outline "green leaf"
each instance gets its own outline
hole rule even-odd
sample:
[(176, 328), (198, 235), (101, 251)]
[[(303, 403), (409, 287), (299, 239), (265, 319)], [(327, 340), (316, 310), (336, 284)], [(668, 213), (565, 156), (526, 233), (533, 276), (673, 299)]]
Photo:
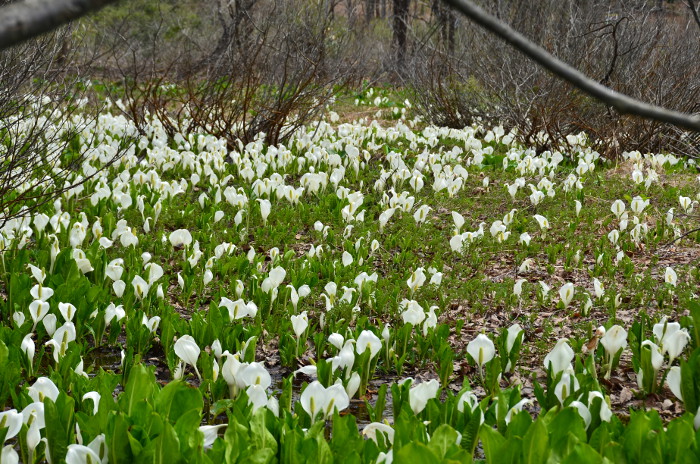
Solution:
[(473, 456), (477, 444), (483, 416), (480, 409), (476, 408), (462, 430), (462, 441), (461, 445)]
[(322, 435), (316, 436), (317, 446), (317, 453), (316, 458), (314, 461), (315, 463), (324, 464), (333, 464), (333, 454), (330, 447)]
[(142, 403), (150, 400), (153, 396), (157, 387), (153, 371), (141, 364), (137, 364), (132, 367), (124, 393), (120, 398), (122, 405), (122, 409), (127, 415), (131, 416), (135, 408), (139, 408)]
[(598, 464), (603, 462), (603, 459), (592, 447), (585, 443), (577, 443), (570, 454), (566, 458), (564, 461), (567, 464)]
[(434, 431), (430, 440), (428, 447), (440, 457), (440, 459), (443, 459), (451, 448), (457, 445), (457, 441), (459, 436), (456, 430), (446, 424), (442, 424)]
[(359, 434), (355, 416), (351, 415), (340, 416), (336, 411), (333, 417), (333, 422), (332, 435), (330, 443), (331, 448), (334, 454), (339, 457), (347, 456), (348, 450), (353, 450), (358, 452), (358, 460), (365, 442), (364, 438)]
[[(299, 429), (292, 428), (285, 424), (282, 429), (280, 440), (280, 462), (283, 464), (294, 464), (298, 462), (302, 462), (304, 460), (304, 456), (300, 453), (298, 449), (303, 438)], [(228, 460), (226, 462), (234, 462)]]
[(251, 444), (254, 449), (258, 451), (263, 450), (270, 450), (274, 456), (277, 452), (278, 445), (276, 439), (268, 429), (266, 423), (268, 410), (265, 408), (260, 408), (253, 416), (250, 426), (251, 438)]
[(174, 427), (175, 431), (180, 443), (180, 449), (185, 459), (189, 462), (193, 462), (193, 453), (195, 453), (203, 448), (203, 435), (198, 429), (202, 420), (201, 412), (195, 409), (190, 409), (178, 418)]
[(690, 412), (697, 411), (699, 405), (700, 399), (698, 396), (700, 393), (700, 383), (697, 382), (697, 376), (700, 375), (700, 349), (696, 349), (686, 361), (682, 360), (680, 365), (681, 371), (681, 392), (686, 410)]
[[(136, 462), (140, 461), (145, 462), (151, 461), (152, 462), (155, 451), (154, 446), (142, 428), (134, 425), (127, 433), (131, 453), (134, 457)], [(144, 448), (144, 442), (148, 446)]]
[(240, 424), (232, 417), (230, 417), (228, 426), (224, 435), (224, 442), (226, 446), (225, 457), (225, 461), (228, 463), (233, 463), (238, 461), (241, 456), (242, 452), (249, 451), (250, 442), (248, 436), (248, 430), (244, 425)]
[(624, 448), (621, 444), (614, 442), (606, 444), (603, 455), (609, 462), (615, 463), (620, 462), (632, 462), (626, 459)]
[(107, 441), (109, 444), (109, 462), (117, 464), (122, 463), (128, 463), (133, 462), (133, 455), (131, 451), (131, 447), (129, 441), (128, 424), (125, 418), (122, 414), (110, 416), (107, 432)]
[[(661, 456), (658, 435), (654, 430), (654, 424), (651, 416), (643, 411), (634, 412), (633, 410), (629, 424), (626, 428), (621, 441), (625, 452), (629, 461), (634, 462), (640, 462), (643, 456), (645, 462), (660, 462)], [(654, 459), (655, 455), (658, 455), (659, 460)]]
[(690, 301), (689, 306), (690, 314), (693, 320), (692, 332), (694, 344), (695, 348), (700, 348), (700, 302), (696, 301)]
[(155, 401), (155, 410), (172, 423), (174, 423), (182, 416), (191, 410), (197, 411), (200, 416), (203, 406), (203, 401), (202, 396), (198, 389), (192, 388), (182, 381), (174, 381), (167, 384), (157, 395)]
[(500, 460), (501, 449), (505, 446), (506, 440), (499, 432), (489, 427), (482, 427), (480, 431), (480, 436), (483, 446), (487, 464), (498, 464), (503, 461)]
[(603, 454), (604, 449), (606, 445), (612, 441), (610, 434), (609, 427), (608, 423), (601, 423), (593, 432), (589, 441), (589, 445), (593, 447), (598, 453)]
[(57, 404), (47, 397), (44, 400), (44, 415), (46, 423), (45, 431), (52, 462), (60, 462), (65, 458), (70, 440), (66, 427), (66, 423), (72, 424), (71, 417), (62, 417)]
[(560, 459), (569, 454), (577, 442), (587, 442), (587, 437), (583, 420), (575, 409), (571, 408), (566, 408), (555, 413), (553, 418), (547, 427), (549, 434), (550, 452)]
[(4, 365), (8, 360), (9, 355), (9, 351), (5, 343), (1, 340), (0, 341), (0, 366)]
[(497, 410), (496, 420), (496, 424), (499, 432), (504, 433), (507, 428), (507, 425), (505, 421), (505, 417), (510, 409), (510, 402), (508, 397), (505, 392), (499, 392), (496, 402), (497, 402), (496, 412)]
[(163, 432), (153, 440), (153, 445), (155, 449), (154, 462), (156, 464), (172, 464), (180, 462), (184, 462), (182, 458), (178, 437), (173, 426), (167, 422), (164, 422)]
[(512, 414), (510, 423), (508, 425), (506, 436), (508, 438), (516, 436), (524, 437), (528, 431), (532, 423), (533, 423), (532, 418), (527, 411), (519, 411)]
[(438, 462), (441, 460), (439, 456), (435, 454), (433, 450), (422, 443), (414, 442), (403, 447), (395, 453), (393, 462), (397, 464), (433, 463)]
[(385, 407), (386, 399), (387, 387), (387, 383), (381, 385), (378, 391), (374, 407), (371, 406), (368, 401), (365, 401), (369, 415), (370, 415), (370, 420), (374, 422), (380, 422), (382, 418)]
[(523, 462), (533, 464), (545, 462), (549, 453), (549, 438), (547, 428), (544, 424), (544, 418), (540, 418), (532, 424), (523, 438)]
[[(411, 412), (410, 413), (404, 409), (395, 421), (394, 426), (395, 433), (394, 436), (394, 449), (399, 449), (412, 442), (418, 441), (423, 443), (427, 443), (427, 438), (425, 428), (420, 420)], [(404, 407), (410, 409), (408, 405), (404, 403)]]
[(669, 423), (666, 430), (664, 444), (664, 462), (681, 462), (686, 454), (691, 453), (690, 449), (695, 440), (695, 432), (692, 423), (684, 418), (677, 418)]

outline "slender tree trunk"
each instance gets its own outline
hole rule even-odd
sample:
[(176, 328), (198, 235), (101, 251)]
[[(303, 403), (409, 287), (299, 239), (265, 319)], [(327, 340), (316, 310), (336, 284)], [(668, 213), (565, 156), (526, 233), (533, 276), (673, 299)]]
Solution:
[(393, 20), (394, 28), (394, 42), (396, 53), (397, 71), (400, 72), (400, 69), (404, 67), (405, 62), (407, 43), (408, 14), (409, 12), (410, 0), (393, 0), (394, 16)]
[(354, 30), (356, 19), (357, 14), (356, 7), (354, 0), (346, 0), (347, 7), (348, 27), (350, 30)]
[(433, 19), (436, 22), (439, 29), (439, 44), (451, 54), (454, 52), (455, 44), (455, 37), (456, 17), (454, 11), (448, 7), (440, 0), (433, 0), (431, 4), (431, 11)]
[(367, 24), (369, 24), (374, 18), (376, 14), (377, 4), (377, 0), (366, 0), (365, 5), (365, 19)]
[(456, 15), (452, 9), (448, 9), (448, 13), (447, 20), (448, 23), (447, 28), (447, 32), (448, 48), (450, 55), (454, 55), (455, 49), (455, 36), (457, 21)]

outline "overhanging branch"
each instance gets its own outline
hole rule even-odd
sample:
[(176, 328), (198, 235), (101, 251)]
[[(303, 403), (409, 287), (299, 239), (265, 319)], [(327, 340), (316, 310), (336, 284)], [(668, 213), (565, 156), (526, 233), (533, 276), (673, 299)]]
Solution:
[(57, 28), (57, 27), (91, 12), (96, 11), (111, 3), (115, 3), (118, 0), (27, 0), (19, 2), (12, 3), (0, 9), (0, 50), (4, 49)]
[(687, 114), (661, 107), (645, 103), (613, 90), (589, 78), (579, 71), (550, 54), (542, 48), (485, 11), (469, 0), (442, 0), (482, 27), (494, 34), (543, 67), (582, 91), (625, 114), (629, 114), (661, 122), (667, 123), (693, 131), (700, 132), (700, 116)]
[(700, 29), (700, 14), (698, 13), (698, 9), (695, 3), (695, 0), (686, 0), (686, 5), (690, 10), (694, 20)]

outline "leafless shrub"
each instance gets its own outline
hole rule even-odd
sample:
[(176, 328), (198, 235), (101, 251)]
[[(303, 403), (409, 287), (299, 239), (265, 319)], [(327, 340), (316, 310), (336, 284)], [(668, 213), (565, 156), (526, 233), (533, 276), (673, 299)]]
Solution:
[(410, 77), (412, 82), (413, 98), (429, 121), (437, 125), (455, 128), (462, 128), (478, 120), (483, 121), (491, 119), (489, 115), (493, 109), (490, 98), (481, 85), (469, 72), (469, 68), (461, 68), (457, 66), (460, 61), (453, 56), (438, 48), (424, 58), (428, 61), (423, 65), (416, 66), (414, 72)]
[[(93, 143), (79, 137), (84, 128), (96, 122), (97, 112), (87, 110), (80, 69), (74, 66), (71, 54), (72, 28), (63, 28), (0, 53), (0, 227), (11, 218), (21, 217), (90, 179), (97, 171), (84, 175), (78, 174), (78, 168), (90, 161), (87, 149)], [(108, 166), (121, 154), (121, 150), (114, 150), (111, 155), (101, 160)]]
[[(450, 115), (450, 125), (465, 125), (480, 117), (490, 123), (501, 123), (517, 128), (522, 141), (544, 149), (566, 144), (566, 134), (585, 131), (600, 152), (614, 156), (623, 150), (670, 151), (689, 156), (698, 156), (697, 136), (668, 125), (624, 116), (585, 95), (541, 69), (535, 64), (469, 24), (461, 24), (453, 53), (433, 44), (419, 60), (428, 59), (431, 64), (415, 74), (412, 80), (417, 90), (418, 100), (432, 120), (440, 122), (439, 115)], [(694, 30), (687, 28), (692, 20), (682, 9), (653, 10), (642, 2), (585, 3), (570, 1), (549, 1), (535, 2), (495, 0), (487, 3), (496, 15), (561, 59), (576, 66), (588, 75), (615, 90), (641, 100), (687, 113), (700, 112), (700, 72), (696, 65), (700, 56), (700, 48), (688, 45), (695, 41)]]
[[(154, 41), (152, 53), (142, 53), (131, 44), (132, 54), (115, 61), (122, 73), (126, 112), (140, 127), (144, 127), (148, 117), (157, 116), (170, 135), (198, 130), (228, 139), (230, 148), (252, 140), (262, 132), (270, 144), (280, 142), (320, 112), (334, 93), (335, 86), (344, 82), (351, 76), (353, 65), (341, 59), (346, 39), (340, 30), (330, 28), (332, 19), (327, 8), (301, 1), (261, 0), (239, 0), (219, 3), (217, 11), (218, 37), (208, 49), (203, 48), (195, 53), (180, 53), (173, 58), (159, 54), (159, 41)], [(138, 61), (145, 56), (150, 56), (149, 67)], [(181, 40), (190, 41), (184, 35)]]

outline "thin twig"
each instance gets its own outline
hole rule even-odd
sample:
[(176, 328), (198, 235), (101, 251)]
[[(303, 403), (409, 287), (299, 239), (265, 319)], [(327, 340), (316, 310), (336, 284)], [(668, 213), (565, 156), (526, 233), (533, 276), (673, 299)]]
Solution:
[(686, 237), (687, 236), (696, 232), (700, 232), (700, 228), (695, 228), (697, 229), (693, 229), (678, 237), (666, 244), (661, 247), (664, 248), (668, 247), (672, 245), (676, 242)]

